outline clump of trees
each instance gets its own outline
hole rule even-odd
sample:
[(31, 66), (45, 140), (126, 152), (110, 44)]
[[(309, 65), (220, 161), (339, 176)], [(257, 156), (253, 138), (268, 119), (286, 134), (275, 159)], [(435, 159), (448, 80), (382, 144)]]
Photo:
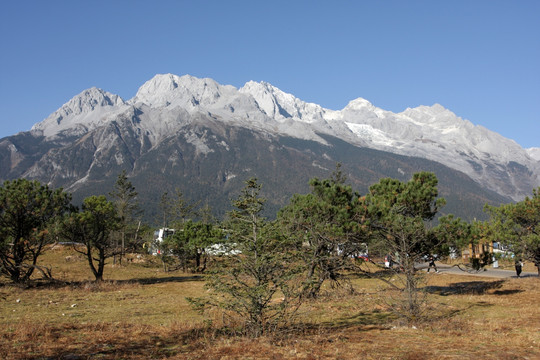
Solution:
[(151, 246), (159, 251), (159, 256), (166, 270), (177, 269), (190, 270), (194, 272), (201, 273), (205, 271), (208, 265), (209, 255), (215, 245), (221, 243), (224, 236), (223, 230), (213, 216), (210, 206), (206, 204), (199, 208), (199, 203), (189, 201), (180, 190), (176, 189), (174, 195), (170, 196), (168, 192), (162, 194), (160, 202), (161, 213), (159, 221), (165, 227), (170, 227), (174, 229), (174, 234), (160, 241), (154, 241)]
[(113, 258), (115, 264), (117, 257), (121, 260), (125, 253), (126, 248), (135, 248), (139, 242), (140, 220), (136, 219), (140, 213), (137, 201), (137, 193), (134, 187), (127, 177), (126, 172), (122, 171), (119, 175), (112, 191), (109, 195), (113, 200), (108, 200), (104, 195), (88, 197), (84, 199), (80, 210), (75, 207), (64, 217), (59, 227), (59, 236), (73, 244), (73, 249), (86, 257), (90, 269), (96, 281), (102, 281), (106, 262), (108, 258)]
[(194, 272), (201, 273), (207, 269), (209, 257), (213, 245), (218, 244), (223, 240), (224, 234), (222, 230), (214, 224), (203, 221), (198, 221), (188, 220), (174, 235), (165, 239), (160, 247), (163, 253), (163, 257), (172, 256), (179, 261), (179, 266), (185, 271), (189, 269)]
[[(326, 281), (333, 287), (347, 285), (348, 275), (363, 270), (364, 261), (359, 257), (367, 247), (380, 255), (391, 255), (396, 266), (379, 272), (381, 279), (403, 295), (394, 309), (410, 322), (421, 317), (423, 299), (420, 285), (422, 278), (417, 266), (431, 255), (445, 256), (478, 241), (492, 240), (507, 245), (518, 257), (533, 261), (540, 270), (540, 188), (533, 191), (533, 196), (522, 201), (497, 207), (485, 206), (492, 221), (468, 223), (451, 215), (440, 217), (435, 225), (436, 216), (446, 202), (438, 194), (438, 181), (434, 173), (422, 172), (416, 174), (407, 182), (386, 178), (371, 186), (364, 196), (351, 188), (339, 165), (327, 180), (315, 178), (310, 181), (310, 194), (295, 194), (277, 214), (276, 220), (270, 221), (262, 216), (266, 200), (261, 194), (262, 185), (254, 177), (248, 180), (224, 221), (220, 223), (213, 218), (209, 207), (189, 202), (178, 189), (172, 197), (165, 193), (161, 199), (162, 213), (158, 222), (175, 228), (175, 233), (159, 244), (162, 260), (184, 270), (208, 274), (204, 279), (213, 297), (189, 300), (202, 309), (218, 308), (243, 320), (242, 332), (257, 337), (285, 326), (303, 302), (321, 295)], [(103, 280), (105, 266), (109, 258), (121, 261), (127, 250), (139, 249), (141, 222), (136, 190), (123, 171), (119, 176), (109, 199), (103, 195), (85, 198), (80, 209), (71, 205), (71, 196), (60, 189), (52, 190), (36, 181), (20, 180), (6, 181), (0, 188), (0, 273), (17, 283), (28, 281), (36, 269), (47, 274), (36, 262), (46, 244), (58, 240), (70, 241), (76, 251), (84, 256), (97, 282)], [(491, 259), (474, 259), (476, 268), (485, 266)]]
[(97, 282), (102, 280), (106, 260), (111, 257), (124, 255), (126, 246), (137, 243), (140, 222), (135, 231), (133, 224), (139, 211), (136, 201), (137, 192), (123, 171), (119, 176), (111, 196), (114, 200), (110, 201), (104, 196), (91, 196), (85, 199), (80, 210), (71, 204), (71, 195), (60, 189), (53, 190), (37, 181), (22, 179), (7, 181), (0, 187), (0, 273), (8, 277), (15, 283), (27, 282), (37, 268), (45, 276), (52, 278), (51, 270), (38, 265), (37, 261), (45, 246), (55, 241), (67, 241), (72, 243), (74, 250), (84, 255)]
[(259, 215), (265, 200), (258, 197), (260, 187), (254, 179), (247, 182), (241, 196), (233, 203), (238, 209), (230, 213), (230, 245), (240, 250), (243, 254), (224, 260), (206, 282), (215, 293), (225, 295), (205, 303), (226, 308), (250, 320), (246, 326), (250, 333), (257, 336), (269, 329), (267, 324), (278, 325), (269, 321), (270, 316), (278, 322), (284, 320), (282, 316), (293, 303), (297, 306), (305, 300), (318, 296), (324, 282), (329, 281), (338, 286), (347, 272), (356, 271), (363, 261), (358, 259), (358, 255), (366, 245), (376, 247), (380, 252), (395, 254), (400, 279), (404, 285), (392, 285), (404, 294), (404, 298), (395, 309), (410, 322), (418, 319), (421, 314), (422, 300), (420, 296), (417, 266), (423, 261), (423, 257), (436, 251), (441, 255), (452, 246), (458, 246), (466, 228), (460, 220), (449, 217), (442, 222), (440, 227), (432, 227), (431, 222), (444, 202), (438, 195), (437, 187), (438, 181), (434, 174), (425, 172), (415, 174), (411, 180), (405, 183), (392, 179), (384, 179), (371, 187), (368, 194), (361, 196), (345, 184), (345, 179), (339, 166), (330, 178), (325, 180), (311, 179), (311, 194), (293, 196), (289, 204), (280, 211), (276, 222), (267, 222)]

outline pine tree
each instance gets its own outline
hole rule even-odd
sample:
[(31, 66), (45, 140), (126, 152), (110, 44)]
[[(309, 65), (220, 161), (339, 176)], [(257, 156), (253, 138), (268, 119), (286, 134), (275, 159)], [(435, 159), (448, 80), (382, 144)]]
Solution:
[(424, 255), (433, 251), (436, 246), (429, 223), (435, 216), (440, 208), (445, 202), (443, 198), (438, 198), (437, 179), (433, 173), (422, 172), (414, 174), (412, 179), (406, 183), (390, 178), (381, 179), (380, 182), (371, 186), (368, 194), (360, 199), (357, 209), (361, 218), (366, 219), (366, 223), (373, 231), (373, 245), (385, 252), (394, 256), (394, 261), (397, 265), (396, 269), (405, 276), (395, 278), (403, 281), (403, 288), (405, 296), (404, 306), (400, 311), (403, 316), (412, 321), (420, 315), (421, 298), (418, 290), (419, 278), (414, 264), (421, 262)]
[[(126, 174), (126, 170), (123, 170), (118, 176), (116, 183), (115, 183), (113, 191), (109, 193), (116, 208), (118, 216), (120, 220), (119, 235), (121, 240), (120, 261), (125, 254), (126, 242), (126, 237), (130, 226), (132, 226), (136, 216), (141, 215), (137, 201), (138, 194), (135, 190), (135, 188), (128, 179)], [(137, 236), (136, 231), (134, 231), (133, 237)], [(114, 262), (116, 262), (116, 258), (115, 256)]]
[(80, 250), (78, 246), (74, 245), (74, 250), (84, 255), (87, 259), (90, 268), (95, 277), (95, 281), (102, 281), (106, 259), (118, 254), (119, 251), (110, 234), (121, 226), (121, 221), (117, 214), (117, 210), (113, 203), (107, 200), (105, 196), (101, 195), (99, 196), (91, 196), (84, 199), (81, 211), (73, 213), (63, 221), (61, 233), (62, 237), (69, 241), (76, 243), (80, 243), (84, 245), (84, 250)]
[(340, 164), (338, 164), (336, 170), (329, 179), (322, 180), (315, 178), (310, 181), (311, 193), (303, 195), (294, 195), (287, 206), (280, 210), (278, 218), (282, 227), (289, 237), (296, 240), (296, 244), (305, 267), (305, 295), (309, 297), (316, 297), (324, 282), (328, 280), (333, 281), (334, 285), (339, 285), (341, 280), (345, 280), (343, 272), (355, 266), (353, 258), (364, 250), (365, 235), (355, 220), (354, 206), (357, 202), (358, 196), (349, 185), (345, 185), (346, 177), (342, 174)]
[(289, 243), (280, 237), (275, 224), (267, 222), (261, 215), (266, 200), (259, 196), (261, 186), (254, 177), (247, 181), (239, 197), (233, 201), (234, 209), (228, 215), (227, 230), (230, 238), (225, 246), (227, 255), (218, 264), (207, 279), (207, 285), (216, 295), (208, 303), (236, 314), (244, 321), (243, 331), (247, 334), (256, 337), (273, 330), (290, 320), (299, 299), (299, 293), (295, 277), (299, 273), (293, 260), (294, 254), (289, 251)]
[(20, 283), (28, 280), (37, 266), (37, 261), (47, 241), (51, 240), (50, 229), (54, 222), (64, 214), (70, 206), (71, 196), (60, 189), (52, 190), (46, 185), (42, 185), (38, 182), (24, 179), (18, 179), (11, 181), (6, 181), (0, 188), (0, 273), (7, 276), (14, 282)]

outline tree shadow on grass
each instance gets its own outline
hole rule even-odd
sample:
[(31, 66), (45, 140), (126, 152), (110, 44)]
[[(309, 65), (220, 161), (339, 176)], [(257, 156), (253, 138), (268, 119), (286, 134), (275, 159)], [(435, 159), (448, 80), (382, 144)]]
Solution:
[(295, 324), (294, 329), (296, 332), (304, 334), (318, 334), (322, 332), (330, 332), (338, 330), (353, 329), (366, 331), (375, 329), (384, 330), (388, 329), (387, 323), (395, 319), (395, 316), (388, 312), (374, 311), (372, 312), (361, 312), (347, 316), (344, 316), (319, 323), (305, 323)]
[[(428, 293), (437, 294), (442, 296), (457, 295), (482, 295), (487, 293), (488, 291), (501, 288), (505, 280), (500, 280), (498, 281), (477, 281), (453, 283), (446, 286), (427, 286), (422, 289)], [(523, 290), (519, 290), (496, 290), (492, 293), (495, 295), (509, 295), (521, 292)]]
[(203, 343), (206, 337), (204, 333), (204, 329), (197, 331), (171, 331), (167, 333), (158, 335), (148, 333), (140, 334), (130, 334), (133, 336), (124, 336), (113, 334), (105, 334), (109, 336), (97, 341), (93, 338), (86, 336), (78, 337), (76, 341), (69, 348), (63, 347), (58, 347), (46, 351), (47, 355), (45, 356), (36, 351), (37, 355), (33, 356), (15, 357), (13, 358), (42, 360), (63, 359), (67, 360), (100, 359), (156, 359), (167, 358), (184, 354), (188, 354), (192, 351), (204, 347)]
[(388, 321), (394, 319), (394, 315), (390, 313), (377, 311), (371, 312), (360, 312), (356, 314), (335, 319), (333, 321), (323, 322), (322, 325), (330, 329), (342, 329), (351, 327), (366, 326), (370, 326), (371, 329), (374, 326), (379, 326), (383, 327), (384, 324), (388, 323)]
[[(205, 276), (199, 275), (191, 275), (189, 276), (172, 276), (160, 278), (143, 278), (126, 280), (125, 283), (138, 283), (142, 285), (149, 285), (161, 283), (178, 282), (202, 281), (203, 281)], [(123, 281), (118, 281), (121, 282)]]
[(64, 281), (52, 279), (43, 280), (43, 279), (30, 281), (23, 284), (4, 283), (0, 283), (0, 288), (6, 286), (17, 286), (23, 289), (59, 289), (68, 287), (75, 288), (87, 287), (96, 288), (105, 288), (117, 285), (127, 285), (131, 284), (150, 285), (164, 283), (176, 283), (196, 281), (203, 281), (205, 276), (199, 275), (188, 275), (186, 276), (151, 277), (149, 278), (139, 278), (120, 280), (105, 280), (98, 282), (90, 280), (80, 281)]
[(520, 289), (509, 289), (507, 290), (496, 290), (492, 293), (495, 295), (510, 295), (522, 292), (524, 291)]

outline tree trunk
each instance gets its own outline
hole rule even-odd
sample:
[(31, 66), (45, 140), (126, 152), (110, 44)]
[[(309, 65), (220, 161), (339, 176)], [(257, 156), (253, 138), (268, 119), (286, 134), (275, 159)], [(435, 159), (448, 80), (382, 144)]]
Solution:
[(201, 273), (205, 271), (207, 266), (207, 255), (203, 256), (203, 266), (201, 270), (200, 268), (200, 271)]
[(87, 247), (86, 253), (87, 259), (89, 266), (90, 267), (92, 272), (95, 277), (96, 281), (98, 281), (99, 276), (98, 271), (95, 266), (93, 262), (91, 247), (90, 245), (86, 245)]
[(103, 276), (105, 261), (105, 253), (104, 249), (99, 249), (99, 254), (98, 269), (96, 275), (96, 281), (101, 281), (103, 280)]
[(196, 272), (200, 272), (201, 258), (201, 254), (197, 249), (196, 251), (195, 259), (196, 261)]
[(21, 282), (20, 281), (20, 268), (17, 266), (15, 266), (12, 270), (10, 274), (10, 279), (11, 277), (12, 282), (17, 283)]
[(14, 243), (13, 248), (13, 255), (14, 265), (10, 272), (10, 277), (13, 282), (17, 283), (21, 282), (21, 268), (24, 258), (23, 246), (21, 243), (23, 239), (20, 239)]
[(122, 264), (122, 260), (125, 254), (125, 229), (122, 230), (121, 248), (120, 260), (120, 264)]

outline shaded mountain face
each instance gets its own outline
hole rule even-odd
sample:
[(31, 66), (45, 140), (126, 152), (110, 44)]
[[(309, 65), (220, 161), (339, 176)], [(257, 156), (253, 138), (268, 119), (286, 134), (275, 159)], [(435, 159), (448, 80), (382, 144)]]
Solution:
[(270, 215), (287, 202), (292, 194), (308, 192), (308, 180), (315, 176), (326, 179), (334, 169), (340, 161), (353, 187), (362, 192), (383, 177), (391, 177), (406, 181), (417, 171), (435, 171), (440, 181), (440, 194), (449, 200), (445, 211), (469, 218), (482, 217), (481, 207), (487, 202), (495, 204), (520, 199), (539, 185), (540, 163), (534, 157), (534, 150), (524, 150), (514, 142), (459, 118), (439, 105), (409, 109), (399, 115), (379, 109), (364, 99), (356, 99), (341, 111), (327, 110), (315, 104), (306, 103), (266, 83), (249, 82), (241, 89), (221, 85), (212, 80), (167, 74), (158, 75), (143, 85), (133, 99), (125, 101), (117, 96), (95, 88), (83, 92), (27, 132), (0, 139), (0, 180), (24, 177), (63, 187), (79, 201), (87, 195), (110, 192), (119, 172), (124, 168), (137, 190), (149, 217), (156, 214), (161, 193), (179, 188), (190, 200), (208, 202), (219, 216), (230, 208), (230, 199), (236, 197), (245, 180), (252, 176), (259, 178), (269, 202), (268, 211)]

